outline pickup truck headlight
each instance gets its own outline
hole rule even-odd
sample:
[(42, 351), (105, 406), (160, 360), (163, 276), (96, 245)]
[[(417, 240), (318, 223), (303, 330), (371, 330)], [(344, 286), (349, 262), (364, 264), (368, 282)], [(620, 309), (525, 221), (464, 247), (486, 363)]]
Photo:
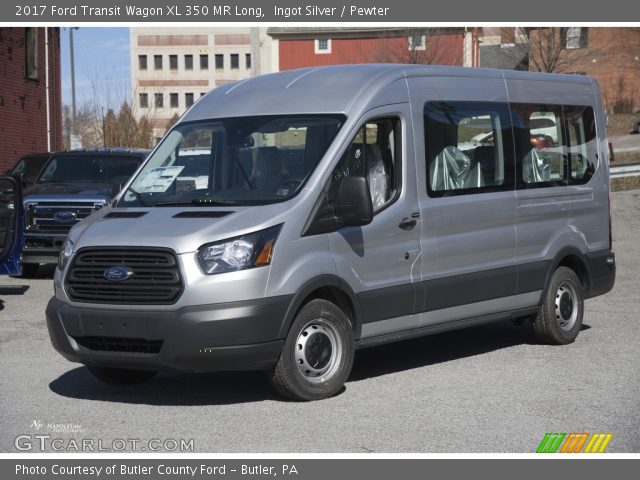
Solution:
[(67, 238), (64, 243), (60, 251), (58, 261), (58, 268), (62, 271), (66, 265), (67, 261), (71, 256), (73, 252), (74, 245), (72, 241)]
[(268, 229), (229, 239), (204, 245), (198, 249), (196, 256), (199, 264), (203, 272), (210, 275), (253, 268), (270, 264), (274, 246), (281, 229), (282, 225), (278, 225)]

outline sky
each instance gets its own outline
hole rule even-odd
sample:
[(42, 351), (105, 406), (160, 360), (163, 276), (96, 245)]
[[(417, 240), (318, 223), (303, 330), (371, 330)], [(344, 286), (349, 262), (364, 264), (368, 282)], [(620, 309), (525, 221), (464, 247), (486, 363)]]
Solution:
[[(74, 40), (76, 92), (76, 103), (78, 109), (84, 102), (93, 102), (94, 97), (98, 97), (101, 105), (118, 109), (123, 100), (127, 99), (130, 94), (130, 70), (129, 29), (108, 27), (100, 28), (81, 27), (73, 31)], [(62, 99), (63, 105), (71, 105), (71, 77), (69, 39), (69, 27), (61, 28), (61, 49)]]

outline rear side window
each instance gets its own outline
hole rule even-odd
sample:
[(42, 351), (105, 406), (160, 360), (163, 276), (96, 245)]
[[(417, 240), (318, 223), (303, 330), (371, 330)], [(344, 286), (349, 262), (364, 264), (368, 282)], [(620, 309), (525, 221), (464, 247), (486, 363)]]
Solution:
[(563, 107), (566, 123), (568, 144), (570, 184), (583, 184), (589, 181), (595, 170), (597, 158), (596, 131), (594, 113), (592, 107), (576, 106), (571, 107)]
[(563, 122), (562, 105), (512, 104), (512, 114), (514, 129), (519, 186), (526, 188), (560, 185), (565, 185), (567, 181), (566, 161), (567, 154)]
[(509, 110), (506, 104), (483, 102), (427, 102), (424, 109), (424, 127), (427, 169), (427, 190), (429, 195), (433, 197), (487, 192), (513, 188), (513, 142)]
[(597, 149), (596, 145), (595, 122), (592, 108), (584, 106), (545, 105), (533, 104), (512, 104), (512, 113), (516, 151), (518, 184), (520, 188), (529, 188), (559, 186), (586, 183), (595, 170)]

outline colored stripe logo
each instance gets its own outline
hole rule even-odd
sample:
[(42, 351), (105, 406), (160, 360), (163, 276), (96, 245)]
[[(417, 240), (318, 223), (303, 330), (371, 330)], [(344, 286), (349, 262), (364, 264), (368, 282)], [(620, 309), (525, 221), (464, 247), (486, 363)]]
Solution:
[(591, 433), (582, 432), (580, 433), (546, 433), (543, 438), (538, 447), (535, 453), (604, 453), (609, 443), (613, 436), (611, 433)]

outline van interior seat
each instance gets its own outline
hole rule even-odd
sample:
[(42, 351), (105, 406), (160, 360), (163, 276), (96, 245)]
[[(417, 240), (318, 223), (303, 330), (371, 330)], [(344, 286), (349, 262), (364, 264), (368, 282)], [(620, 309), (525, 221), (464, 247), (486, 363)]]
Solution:
[(278, 148), (273, 146), (255, 148), (252, 171), (250, 177), (252, 184), (259, 189), (265, 189), (276, 188), (284, 182), (289, 176), (287, 171), (282, 162), (279, 155)]
[(386, 203), (390, 196), (390, 179), (378, 144), (365, 144), (365, 156), (368, 166), (367, 178), (369, 183), (372, 202), (374, 210), (379, 208)]
[(550, 171), (551, 165), (550, 161), (541, 154), (537, 148), (533, 147), (523, 158), (523, 178), (526, 183), (536, 183), (545, 182), (550, 180)]
[(451, 190), (469, 188), (477, 188), (485, 185), (480, 163), (474, 160), (466, 153), (454, 146), (450, 145), (445, 147), (434, 159), (431, 163), (430, 168), (431, 190), (436, 191)]

